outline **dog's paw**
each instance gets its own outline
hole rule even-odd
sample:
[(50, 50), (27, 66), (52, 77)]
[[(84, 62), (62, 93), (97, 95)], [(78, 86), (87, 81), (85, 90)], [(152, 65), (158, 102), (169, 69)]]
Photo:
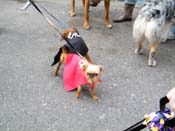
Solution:
[(148, 62), (148, 66), (153, 67), (157, 66), (156, 65), (156, 59), (155, 61), (152, 57), (152, 59), (149, 59)]
[(57, 77), (58, 75), (57, 71), (56, 73), (55, 71), (54, 76)]
[(107, 27), (105, 28), (112, 29), (112, 25), (110, 24), (109, 24), (105, 26)]
[(135, 54), (140, 55), (144, 54), (143, 53), (143, 50), (141, 49), (135, 49)]
[(87, 30), (89, 30), (91, 28), (88, 22), (89, 21), (85, 21), (83, 24), (83, 28)]
[(86, 30), (88, 30), (92, 27), (84, 25), (83, 28)]
[(72, 17), (74, 17), (76, 15), (75, 12), (71, 12), (70, 15)]
[(97, 101), (98, 100), (100, 99), (96, 96), (92, 96), (93, 100)]
[(77, 99), (78, 98), (80, 98), (80, 93), (78, 91), (76, 94)]

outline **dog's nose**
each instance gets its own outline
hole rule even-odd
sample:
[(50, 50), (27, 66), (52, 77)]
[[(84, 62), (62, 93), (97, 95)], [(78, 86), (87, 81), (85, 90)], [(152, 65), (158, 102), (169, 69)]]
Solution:
[(99, 4), (92, 2), (91, 3), (90, 1), (90, 6), (95, 7)]
[(99, 3), (101, 0), (90, 0), (90, 1), (89, 5), (93, 7), (96, 7)]

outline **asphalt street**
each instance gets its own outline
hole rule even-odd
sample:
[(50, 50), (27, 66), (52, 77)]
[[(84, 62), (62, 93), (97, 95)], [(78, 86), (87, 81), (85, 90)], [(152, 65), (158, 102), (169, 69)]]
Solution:
[[(142, 119), (146, 113), (150, 113), (159, 110), (159, 99), (164, 96), (171, 88), (175, 86), (175, 41), (169, 41), (162, 43), (156, 55), (157, 67), (153, 68), (147, 66), (148, 50), (147, 46), (143, 47), (144, 52), (142, 56), (134, 55), (134, 49), (135, 45), (132, 36), (132, 28), (133, 22), (119, 23), (112, 23), (113, 29), (106, 29), (104, 25), (103, 12), (104, 12), (103, 1), (97, 8), (90, 8), (90, 23), (92, 28), (87, 31), (82, 28), (83, 18), (83, 8), (80, 0), (76, 4), (76, 11), (77, 15), (74, 17), (69, 17), (70, 1), (62, 0), (56, 0), (38, 1), (37, 3), (42, 5), (46, 8), (59, 19), (70, 27), (74, 27), (78, 29), (81, 35), (89, 48), (90, 57), (96, 64), (100, 64), (104, 66), (104, 72), (102, 78), (102, 83), (97, 85), (97, 94), (101, 100), (94, 102), (88, 92), (83, 92), (79, 99), (76, 98), (75, 91), (70, 92), (66, 92), (63, 85), (63, 80), (62, 78), (63, 66), (58, 77), (54, 77), (54, 71), (55, 67), (50, 66), (60, 46), (64, 44), (64, 41), (60, 41), (60, 36), (56, 31), (52, 29), (39, 13), (31, 6), (25, 11), (17, 10), (24, 5), (24, 2), (18, 2), (15, 0), (0, 0), (0, 91), (0, 131), (121, 131), (131, 125)], [(122, 3), (111, 1), (110, 16), (111, 21), (122, 13)], [(134, 18), (138, 14), (139, 7), (134, 10)]]

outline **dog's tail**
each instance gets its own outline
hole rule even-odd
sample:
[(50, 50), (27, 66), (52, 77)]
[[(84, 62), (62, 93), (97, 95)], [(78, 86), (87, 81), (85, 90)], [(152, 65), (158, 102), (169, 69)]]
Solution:
[(53, 66), (59, 62), (61, 53), (62, 53), (62, 46), (57, 53), (54, 58), (54, 62), (50, 65)]

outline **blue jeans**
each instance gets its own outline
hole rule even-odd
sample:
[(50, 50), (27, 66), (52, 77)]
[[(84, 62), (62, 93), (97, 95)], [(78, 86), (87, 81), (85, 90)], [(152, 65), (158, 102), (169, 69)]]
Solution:
[(170, 28), (171, 36), (170, 34), (170, 39), (173, 39), (174, 41), (175, 37), (175, 25), (172, 25), (171, 30)]
[(136, 4), (137, 0), (125, 0), (125, 3), (128, 4)]
[(137, 4), (135, 3), (139, 4), (143, 4), (144, 0), (125, 0), (125, 3), (128, 4)]
[(144, 1), (145, 0), (125, 0), (125, 4), (134, 4), (135, 6), (136, 3), (142, 5)]
[(175, 37), (175, 25), (173, 25), (171, 29), (171, 30)]

